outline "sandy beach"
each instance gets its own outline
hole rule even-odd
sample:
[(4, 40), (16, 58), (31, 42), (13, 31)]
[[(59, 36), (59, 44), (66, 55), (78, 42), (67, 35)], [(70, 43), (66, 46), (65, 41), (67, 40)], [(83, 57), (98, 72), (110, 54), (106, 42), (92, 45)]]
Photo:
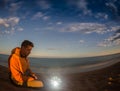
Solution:
[(19, 87), (12, 84), (9, 79), (8, 73), (8, 69), (5, 67), (1, 65), (0, 68), (0, 91), (120, 91), (120, 62), (116, 63), (110, 66), (105, 68), (99, 69), (93, 71), (78, 73), (65, 74), (60, 77), (64, 79), (63, 80), (61, 83), (63, 85), (58, 88), (60, 89), (50, 88), (52, 87), (50, 83), (49, 85), (48, 79), (49, 81), (49, 74), (47, 75), (42, 75), (44, 74), (39, 75), (39, 78), (43, 81), (45, 86), (43, 87), (45, 88), (39, 88), (35, 89), (31, 88)]

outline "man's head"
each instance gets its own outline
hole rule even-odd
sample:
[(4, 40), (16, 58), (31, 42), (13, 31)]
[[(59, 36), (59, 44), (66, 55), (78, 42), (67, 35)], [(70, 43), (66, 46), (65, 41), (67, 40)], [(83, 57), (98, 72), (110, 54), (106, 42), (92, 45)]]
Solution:
[(21, 49), (20, 53), (22, 57), (27, 57), (30, 53), (32, 49), (34, 46), (34, 45), (31, 41), (27, 40), (24, 40), (21, 45)]

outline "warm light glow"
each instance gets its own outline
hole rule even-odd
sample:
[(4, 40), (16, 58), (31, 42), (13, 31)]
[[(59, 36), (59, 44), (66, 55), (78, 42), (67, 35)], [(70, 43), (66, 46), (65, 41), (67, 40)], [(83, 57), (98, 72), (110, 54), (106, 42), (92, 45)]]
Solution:
[(52, 83), (54, 87), (58, 87), (59, 83), (56, 81), (52, 81)]
[(53, 77), (52, 77), (50, 81), (51, 85), (55, 88), (59, 88), (61, 86), (61, 82), (62, 82), (60, 78), (56, 76), (55, 76)]

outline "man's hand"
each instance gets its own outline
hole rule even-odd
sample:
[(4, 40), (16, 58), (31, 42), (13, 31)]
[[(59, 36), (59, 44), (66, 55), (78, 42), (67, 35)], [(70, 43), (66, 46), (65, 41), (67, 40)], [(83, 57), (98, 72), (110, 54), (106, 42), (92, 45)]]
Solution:
[(36, 79), (38, 79), (36, 75), (34, 74), (32, 74), (32, 77)]

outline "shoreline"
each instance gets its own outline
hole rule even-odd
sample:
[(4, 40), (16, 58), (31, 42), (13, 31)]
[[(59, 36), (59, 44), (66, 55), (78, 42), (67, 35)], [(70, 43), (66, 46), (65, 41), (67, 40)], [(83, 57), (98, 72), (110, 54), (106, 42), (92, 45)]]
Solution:
[[(12, 84), (11, 83), (8, 76), (8, 71), (7, 67), (5, 67), (1, 65), (0, 66), (0, 75), (1, 73), (0, 80), (0, 91), (22, 91), (20, 90), (25, 91), (120, 91), (120, 62), (118, 62), (114, 64), (104, 68), (98, 69), (91, 71), (79, 73), (62, 74), (61, 75), (53, 74), (54, 75), (46, 74), (38, 74), (39, 78), (43, 81), (45, 86), (43, 87), (45, 88), (35, 89), (31, 88), (17, 87)], [(52, 87), (50, 83), (49, 84), (49, 79), (50, 81), (51, 77), (53, 77), (56, 76), (60, 78), (61, 79), (61, 83), (62, 83), (59, 89), (51, 88)], [(111, 85), (107, 83), (110, 81), (108, 80), (111, 76), (113, 79), (113, 81)]]
[(115, 63), (120, 62), (119, 58), (120, 60), (120, 57), (116, 57), (118, 58), (114, 58), (110, 59), (107, 61), (99, 63), (87, 65), (82, 66), (78, 66), (64, 67), (52, 67), (54, 68), (50, 67), (41, 67), (39, 70), (33, 67), (32, 71), (33, 69), (34, 71), (35, 72), (39, 74), (43, 74), (47, 73), (48, 74), (55, 73), (64, 74), (79, 73), (87, 72), (97, 70), (108, 67), (115, 64)]

